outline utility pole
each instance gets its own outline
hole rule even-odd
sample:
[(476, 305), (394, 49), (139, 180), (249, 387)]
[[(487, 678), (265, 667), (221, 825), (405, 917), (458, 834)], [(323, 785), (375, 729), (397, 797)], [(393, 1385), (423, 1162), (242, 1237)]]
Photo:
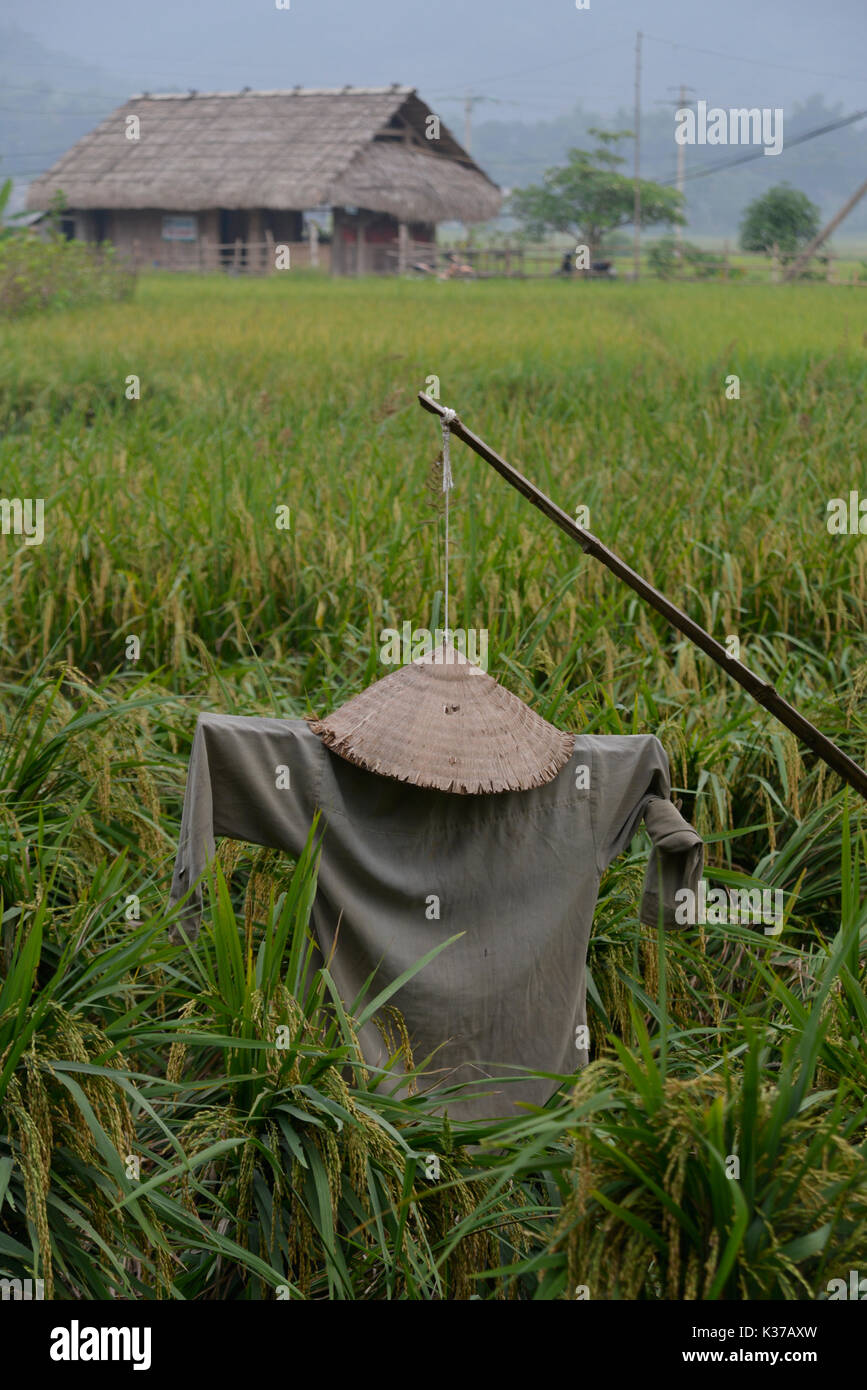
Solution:
[[(677, 147), (677, 164), (676, 187), (679, 194), (683, 197), (685, 180), (685, 144), (679, 143)], [(676, 253), (679, 260), (682, 254), (682, 227), (680, 223), (675, 223), (675, 235)], [(686, 102), (686, 86), (681, 83), (679, 93), (679, 109), (684, 109)]]
[(472, 138), (472, 113), (474, 105), (484, 102), (505, 105), (521, 106), (521, 102), (482, 95), (474, 95), (467, 89), (464, 98), (452, 97), (441, 98), (445, 104), (462, 104), (464, 109), (464, 130), (463, 147), (469, 154)]
[[(468, 90), (465, 95), (464, 102), (464, 133), (463, 146), (468, 155), (471, 151), (472, 131), (472, 114), (474, 105), (483, 102), (492, 102), (503, 104), (500, 99), (488, 97), (483, 95), (474, 95)], [(517, 103), (504, 103), (508, 105)]]
[[(683, 195), (685, 186), (685, 145), (677, 143), (677, 161), (676, 188), (679, 194)], [(667, 100), (656, 103), (674, 107), (675, 111), (684, 109), (688, 103), (687, 93), (695, 90), (686, 84), (680, 83), (679, 88), (669, 87), (669, 91), (679, 90), (679, 100)], [(675, 249), (676, 254), (679, 260), (682, 255), (683, 232), (680, 224), (675, 222), (674, 227)]]
[(638, 30), (636, 38), (635, 99), (634, 125), (635, 123), (634, 173), (634, 280), (638, 281), (640, 273), (640, 220), (641, 212), (640, 189), (640, 93), (641, 71), (641, 51), (642, 33)]
[(844, 205), (801, 253), (783, 275), (783, 282), (788, 282), (794, 279), (802, 271), (817, 248), (827, 239), (867, 192), (867, 182), (864, 182), (855, 192)]

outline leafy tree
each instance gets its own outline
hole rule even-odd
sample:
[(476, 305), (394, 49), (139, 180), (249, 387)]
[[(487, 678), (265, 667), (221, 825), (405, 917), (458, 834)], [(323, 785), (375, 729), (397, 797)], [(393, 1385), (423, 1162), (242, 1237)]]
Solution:
[(770, 252), (776, 244), (783, 256), (791, 256), (814, 237), (820, 228), (820, 209), (802, 192), (784, 182), (773, 187), (746, 207), (740, 233), (740, 245), (745, 251)]
[[(634, 220), (634, 180), (617, 168), (626, 161), (616, 151), (620, 141), (631, 136), (630, 131), (608, 132), (592, 127), (589, 132), (598, 142), (596, 150), (590, 151), (574, 148), (568, 152), (568, 164), (545, 171), (542, 184), (516, 190), (511, 199), (511, 210), (526, 226), (531, 235), (541, 237), (547, 231), (568, 232), (589, 247), (591, 258), (600, 250), (605, 234)], [(640, 180), (641, 226), (684, 223), (681, 194), (649, 180)]]

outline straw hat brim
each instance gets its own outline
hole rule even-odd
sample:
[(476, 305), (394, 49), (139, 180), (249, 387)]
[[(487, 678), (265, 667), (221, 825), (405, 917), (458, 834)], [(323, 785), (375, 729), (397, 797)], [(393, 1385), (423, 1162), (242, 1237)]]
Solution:
[(556, 728), (455, 649), (440, 649), (387, 675), (322, 719), (309, 719), (310, 727), (334, 753), (361, 768), (410, 784), (460, 794), (475, 794), (527, 790), (547, 784), (559, 774), (574, 750), (574, 735)]

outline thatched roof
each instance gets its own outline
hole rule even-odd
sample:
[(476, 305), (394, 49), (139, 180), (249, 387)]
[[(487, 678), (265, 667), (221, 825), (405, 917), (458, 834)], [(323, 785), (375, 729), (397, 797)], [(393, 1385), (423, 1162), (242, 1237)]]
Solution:
[[(59, 189), (73, 209), (159, 209), (182, 212), (214, 207), (304, 210), (322, 206), (361, 206), (412, 221), (485, 220), (500, 211), (500, 192), (442, 124), (438, 141), (425, 139), (425, 120), (432, 113), (411, 87), (304, 89), (282, 92), (148, 94), (132, 97), (29, 186), (28, 208), (45, 208)], [(139, 140), (126, 138), (129, 116), (139, 117)]]

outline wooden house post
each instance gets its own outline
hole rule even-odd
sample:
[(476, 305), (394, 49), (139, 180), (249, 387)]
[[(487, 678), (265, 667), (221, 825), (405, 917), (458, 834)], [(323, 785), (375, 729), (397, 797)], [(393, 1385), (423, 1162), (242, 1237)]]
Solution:
[(400, 221), (398, 225), (398, 274), (402, 276), (406, 274), (408, 263), (408, 249), (409, 239), (408, 234), (409, 230), (406, 222)]
[(246, 249), (247, 269), (252, 273), (260, 267), (262, 251), (261, 243), (262, 233), (261, 213), (259, 208), (254, 208), (249, 211), (247, 222), (247, 228)]
[(357, 215), (356, 266), (356, 275), (362, 275), (366, 269), (366, 251), (365, 232), (366, 220), (364, 214), (360, 209)]

